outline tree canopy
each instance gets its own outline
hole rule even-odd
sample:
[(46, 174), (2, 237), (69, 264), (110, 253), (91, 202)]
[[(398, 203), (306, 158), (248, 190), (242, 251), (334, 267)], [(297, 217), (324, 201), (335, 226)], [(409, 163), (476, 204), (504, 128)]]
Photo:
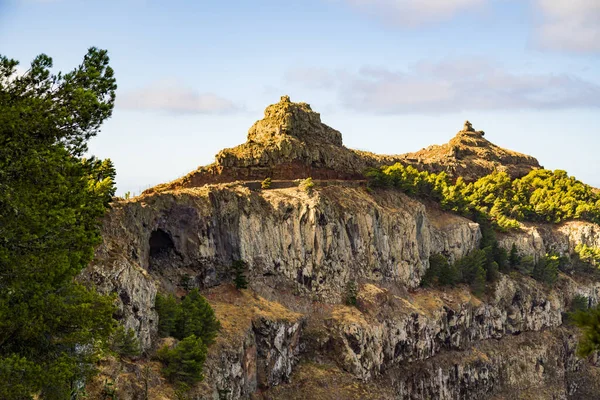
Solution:
[(99, 224), (115, 191), (115, 169), (110, 161), (83, 157), (87, 150), (87, 141), (99, 132), (101, 124), (111, 115), (115, 99), (116, 83), (106, 50), (90, 48), (79, 66), (67, 74), (51, 73), (52, 59), (43, 54), (35, 58), (24, 74), (17, 74), (17, 61), (0, 55), (0, 383), (0, 397), (4, 399), (25, 399), (38, 395), (46, 399), (64, 399), (81, 387), (90, 370), (99, 343), (105, 341), (114, 328), (114, 301), (76, 282), (75, 278), (92, 259), (94, 248), (100, 241)]
[(468, 184), (460, 177), (453, 183), (444, 172), (437, 174), (418, 170), (411, 166), (399, 164), (369, 170), (365, 173), (371, 186), (380, 187), (394, 187), (410, 195), (430, 199), (439, 203), (443, 208), (471, 217), (474, 212), (488, 216), (497, 228), (504, 229), (518, 228), (521, 221), (558, 223), (570, 219), (580, 219), (600, 224), (600, 195), (590, 186), (583, 183), (561, 170), (552, 171), (543, 169), (534, 170), (522, 178), (513, 180), (504, 172), (495, 172)]

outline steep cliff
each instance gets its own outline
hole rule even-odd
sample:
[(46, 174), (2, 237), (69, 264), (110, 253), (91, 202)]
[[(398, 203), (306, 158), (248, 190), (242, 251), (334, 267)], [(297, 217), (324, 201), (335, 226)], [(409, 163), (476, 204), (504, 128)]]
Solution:
[[(431, 254), (442, 253), (458, 259), (478, 246), (481, 234), (476, 223), (425, 205), (394, 191), (381, 190), (370, 193), (365, 189), (339, 186), (318, 187), (311, 195), (297, 188), (252, 191), (243, 185), (230, 184), (160, 193), (116, 203), (104, 224), (104, 242), (86, 276), (102, 290), (119, 294), (121, 316), (128, 327), (134, 328), (147, 350), (156, 343), (157, 318), (153, 308), (156, 290), (179, 291), (184, 285), (203, 289), (224, 325), (220, 341), (211, 351), (202, 392), (238, 399), (293, 379), (293, 368), (300, 356), (310, 360), (326, 360), (361, 380), (383, 379), (396, 368), (438, 357), (450, 351), (468, 351), (489, 339), (502, 340), (513, 335), (560, 327), (574, 295), (586, 295), (592, 304), (598, 302), (600, 283), (579, 283), (564, 275), (552, 291), (532, 279), (502, 276), (491, 295), (478, 300), (465, 289), (446, 291), (417, 289)], [(501, 238), (507, 247), (516, 242), (524, 253), (542, 255), (550, 248), (568, 255), (577, 243), (599, 243), (600, 229), (591, 223), (574, 222), (556, 226), (530, 226), (524, 231)], [(229, 265), (237, 258), (248, 262), (251, 291), (240, 298), (224, 289), (231, 278)], [(349, 281), (359, 282), (358, 308), (342, 305)], [(417, 384), (408, 382), (393, 390), (399, 398), (410, 398), (407, 387)], [(510, 386), (496, 384), (484, 391), (487, 395)], [(499, 355), (493, 365), (496, 374), (503, 369)], [(448, 393), (453, 393), (455, 382), (450, 379)], [(568, 361), (580, 365), (570, 351)]]
[[(102, 393), (102, 381), (111, 381), (122, 399), (171, 399), (179, 395), (160, 375), (160, 364), (147, 358), (167, 339), (157, 338), (158, 317), (154, 307), (157, 290), (181, 295), (192, 288), (200, 288), (223, 325), (216, 342), (210, 348), (204, 371), (205, 379), (185, 395), (195, 399), (366, 399), (554, 399), (589, 398), (597, 386), (599, 370), (592, 363), (575, 357), (576, 333), (564, 318), (575, 296), (585, 296), (591, 306), (600, 301), (600, 282), (562, 274), (552, 288), (520, 274), (503, 275), (480, 297), (473, 296), (468, 288), (426, 289), (419, 287), (433, 254), (442, 254), (453, 261), (478, 248), (483, 237), (478, 223), (441, 210), (436, 204), (418, 201), (395, 190), (369, 189), (360, 182), (364, 168), (399, 161), (398, 157), (380, 157), (343, 148), (341, 133), (321, 123), (320, 116), (305, 103), (294, 103), (283, 97), (281, 102), (266, 109), (265, 118), (251, 127), (246, 144), (220, 152), (214, 165), (197, 170), (181, 180), (160, 186), (133, 199), (115, 201), (103, 224), (103, 243), (82, 278), (105, 293), (116, 293), (119, 306), (118, 318), (138, 335), (146, 356), (134, 362), (105, 359), (100, 366), (103, 374), (88, 390), (93, 394)], [(539, 166), (535, 159), (495, 147), (468, 125), (450, 144), (402, 160), (426, 169), (478, 176), (500, 167), (517, 177)], [(552, 251), (571, 258), (578, 243), (600, 248), (600, 227), (592, 223), (571, 221), (558, 225), (524, 224), (520, 230), (498, 235), (500, 245), (537, 259)], [(240, 259), (248, 264), (249, 289), (238, 291), (232, 285), (231, 264)], [(314, 190), (301, 190), (293, 178), (318, 177)], [(262, 190), (254, 181), (268, 176), (281, 180)], [(346, 305), (352, 287), (356, 287), (356, 305)]]

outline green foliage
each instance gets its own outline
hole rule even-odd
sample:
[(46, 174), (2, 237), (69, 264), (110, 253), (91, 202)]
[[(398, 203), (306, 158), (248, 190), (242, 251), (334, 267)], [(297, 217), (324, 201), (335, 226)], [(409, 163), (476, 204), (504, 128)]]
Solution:
[(595, 267), (600, 264), (600, 248), (590, 247), (584, 244), (578, 244), (575, 249), (575, 252), (578, 256), (580, 261)]
[(176, 298), (171, 293), (165, 296), (160, 293), (157, 293), (155, 301), (155, 308), (159, 316), (158, 327), (158, 333), (160, 337), (166, 337), (174, 335), (176, 331), (177, 322), (181, 317), (181, 307)]
[(556, 255), (547, 255), (540, 258), (540, 260), (536, 263), (532, 273), (533, 278), (541, 282), (551, 285), (557, 281), (558, 277), (560, 258)]
[(245, 273), (247, 266), (245, 262), (241, 260), (237, 260), (233, 262), (232, 267), (234, 274), (234, 283), (237, 289), (239, 290), (243, 289), (247, 289), (248, 283)]
[(220, 328), (220, 324), (215, 315), (213, 310), (207, 300), (199, 293), (198, 289), (194, 289), (182, 299), (180, 317), (177, 321), (177, 329), (174, 337), (181, 339), (193, 335), (202, 340), (205, 345), (210, 346), (214, 341)]
[[(497, 264), (494, 260), (488, 261), (488, 251), (479, 249), (471, 252), (466, 256), (458, 260), (454, 264), (450, 264), (446, 258), (440, 254), (435, 254), (430, 257), (430, 267), (426, 273), (421, 283), (424, 286), (432, 286), (436, 285), (445, 286), (454, 286), (460, 283), (468, 284), (475, 295), (479, 296), (485, 291), (486, 281), (489, 277), (490, 281), (497, 279)], [(496, 269), (490, 273), (490, 268)]]
[(89, 377), (100, 344), (106, 343), (114, 327), (114, 301), (78, 283), (74, 279), (92, 259), (95, 246), (100, 243), (99, 224), (115, 191), (114, 181), (115, 171), (110, 160), (84, 159), (88, 140), (97, 134), (103, 121), (111, 115), (114, 104), (116, 84), (106, 51), (90, 48), (81, 65), (66, 74), (51, 74), (52, 59), (44, 54), (36, 57), (24, 75), (16, 76), (17, 62), (0, 55), (0, 272), (0, 383), (0, 397), (7, 400), (29, 398), (36, 392), (43, 399), (65, 399), (72, 391), (75, 383)]
[(572, 312), (584, 311), (589, 308), (589, 301), (587, 297), (582, 295), (576, 295), (572, 300), (570, 308), (571, 313)]
[(486, 258), (486, 252), (483, 250), (475, 250), (456, 262), (456, 269), (459, 271), (460, 281), (470, 285), (471, 290), (475, 295), (479, 296), (484, 293), (487, 273), (485, 267), (487, 259)]
[(263, 190), (270, 189), (272, 184), (272, 179), (269, 177), (268, 177), (261, 182), (261, 187)]
[(117, 392), (115, 387), (114, 382), (106, 380), (105, 379), (101, 394), (103, 400), (117, 400), (118, 398)]
[(517, 267), (521, 262), (521, 258), (517, 249), (516, 244), (513, 243), (510, 253), (509, 258), (509, 265), (511, 269), (513, 269)]
[(358, 288), (356, 281), (352, 280), (350, 281), (349, 281), (346, 287), (345, 300), (346, 304), (350, 306), (357, 306)]
[(532, 275), (535, 268), (535, 260), (533, 256), (523, 256), (525, 257), (521, 257), (520, 261), (516, 268), (521, 274), (530, 276)]
[(432, 254), (429, 259), (429, 267), (422, 279), (421, 284), (423, 286), (433, 286), (437, 284), (444, 286), (452, 286), (458, 283), (458, 275), (455, 269), (448, 262), (447, 258), (441, 254)]
[(600, 350), (600, 307), (596, 305), (596, 307), (586, 311), (579, 311), (572, 314), (571, 319), (575, 325), (581, 329), (582, 335), (578, 348), (578, 355), (581, 357), (586, 357), (595, 351)]
[(120, 324), (113, 334), (111, 338), (110, 349), (119, 355), (123, 357), (133, 357), (141, 355), (140, 343), (133, 329), (127, 330)]
[(202, 372), (207, 353), (207, 348), (205, 343), (203, 343), (202, 339), (192, 334), (181, 341), (173, 348), (166, 346), (160, 349), (157, 353), (158, 358), (165, 365), (161, 372), (170, 382), (175, 383), (179, 382), (191, 385), (203, 379)]
[(179, 302), (171, 295), (165, 296), (157, 294), (155, 307), (159, 316), (159, 336), (164, 337), (171, 336), (181, 340), (193, 334), (202, 340), (205, 345), (209, 346), (213, 343), (220, 328), (220, 324), (207, 300), (199, 293), (198, 289), (194, 289)]
[(496, 172), (481, 178), (475, 182), (467, 184), (459, 177), (453, 185), (445, 173), (436, 174), (418, 170), (411, 166), (405, 166), (400, 163), (390, 166), (367, 170), (366, 175), (370, 187), (394, 187), (410, 195), (426, 198), (439, 202), (443, 209), (457, 212), (468, 217), (475, 211), (490, 217), (496, 229), (507, 230), (519, 228), (519, 221), (544, 222), (556, 223), (569, 219), (580, 219), (600, 223), (600, 195), (594, 191), (592, 187), (568, 176), (565, 171), (534, 170), (521, 179), (511, 180), (505, 172)]
[(300, 190), (304, 191), (310, 194), (312, 192), (315, 185), (313, 179), (310, 177), (308, 177), (300, 182), (299, 186)]

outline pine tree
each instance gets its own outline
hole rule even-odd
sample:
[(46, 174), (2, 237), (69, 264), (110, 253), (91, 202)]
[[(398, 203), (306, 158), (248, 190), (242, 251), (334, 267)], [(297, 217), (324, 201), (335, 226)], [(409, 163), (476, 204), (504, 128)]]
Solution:
[(509, 264), (512, 269), (516, 268), (520, 263), (521, 261), (521, 257), (520, 257), (517, 249), (516, 244), (513, 243), (510, 253), (509, 258)]
[(246, 265), (245, 261), (239, 260), (234, 261), (232, 266), (234, 273), (234, 281), (235, 285), (238, 290), (247, 289), (248, 282), (245, 275)]
[(88, 140), (97, 134), (104, 120), (110, 117), (114, 105), (116, 84), (106, 51), (90, 48), (79, 67), (66, 74), (51, 74), (52, 59), (44, 54), (36, 57), (25, 74), (18, 76), (16, 70), (17, 62), (0, 55), (0, 272), (0, 398), (7, 400), (29, 398), (34, 394), (43, 399), (66, 399), (73, 385), (90, 376), (98, 344), (106, 343), (115, 326), (113, 301), (78, 283), (75, 279), (92, 259), (95, 246), (100, 243), (100, 222), (114, 193), (114, 167), (109, 160), (84, 159)]
[(191, 385), (203, 379), (202, 372), (207, 353), (207, 346), (203, 343), (202, 339), (194, 335), (190, 335), (181, 341), (172, 349), (166, 346), (160, 349), (157, 353), (158, 358), (164, 363), (163, 374), (170, 382), (175, 383), (179, 382), (184, 384)]
[(176, 331), (177, 322), (181, 317), (181, 309), (175, 297), (170, 294), (166, 296), (159, 293), (157, 293), (155, 301), (155, 307), (159, 316), (158, 327), (158, 333), (160, 337), (168, 337), (174, 335)]
[(193, 335), (201, 339), (206, 346), (210, 346), (214, 341), (220, 328), (220, 324), (216, 317), (212, 308), (206, 299), (200, 295), (198, 289), (194, 289), (182, 299), (181, 306), (180, 318), (177, 324), (176, 338), (181, 339)]
[(571, 315), (571, 319), (574, 323), (577, 326), (581, 329), (582, 335), (578, 348), (578, 355), (582, 357), (586, 357), (596, 351), (600, 351), (600, 306), (595, 306), (597, 307), (584, 311), (579, 311)]
[(139, 356), (141, 352), (139, 340), (137, 338), (133, 329), (126, 330), (121, 324), (116, 330), (112, 337), (111, 350), (123, 357), (132, 357)]

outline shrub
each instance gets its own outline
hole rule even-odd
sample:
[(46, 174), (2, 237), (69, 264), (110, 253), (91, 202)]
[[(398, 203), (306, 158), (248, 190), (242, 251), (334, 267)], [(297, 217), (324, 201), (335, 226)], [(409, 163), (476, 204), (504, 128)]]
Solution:
[(573, 312), (584, 311), (588, 309), (589, 300), (586, 296), (578, 295), (576, 295), (572, 300), (570, 308), (570, 311)]
[(600, 262), (600, 248), (590, 247), (584, 244), (578, 244), (575, 249), (575, 252), (578, 256), (579, 260), (592, 266), (597, 266)]
[(272, 184), (272, 179), (269, 177), (268, 177), (261, 182), (261, 187), (263, 190), (268, 189), (270, 189)]
[(516, 244), (513, 243), (510, 253), (508, 261), (509, 261), (509, 266), (514, 269), (515, 268), (521, 263), (521, 258), (519, 254), (517, 249)]
[(581, 329), (582, 335), (578, 348), (578, 355), (585, 358), (595, 351), (600, 350), (600, 307), (596, 305), (596, 307), (586, 311), (579, 311), (572, 314), (571, 319), (574, 323), (577, 326)]
[(203, 378), (202, 372), (207, 353), (207, 348), (202, 339), (192, 334), (181, 341), (173, 348), (166, 346), (160, 349), (157, 353), (157, 357), (164, 365), (162, 372), (165, 377), (172, 383), (177, 383), (179, 382), (191, 385), (202, 380)]
[(535, 266), (535, 260), (533, 256), (526, 256), (522, 257), (519, 263), (516, 267), (517, 270), (521, 273), (525, 275), (531, 276), (533, 273)]
[(300, 190), (304, 191), (310, 194), (312, 192), (315, 185), (313, 179), (310, 177), (308, 177), (300, 182), (299, 186)]

